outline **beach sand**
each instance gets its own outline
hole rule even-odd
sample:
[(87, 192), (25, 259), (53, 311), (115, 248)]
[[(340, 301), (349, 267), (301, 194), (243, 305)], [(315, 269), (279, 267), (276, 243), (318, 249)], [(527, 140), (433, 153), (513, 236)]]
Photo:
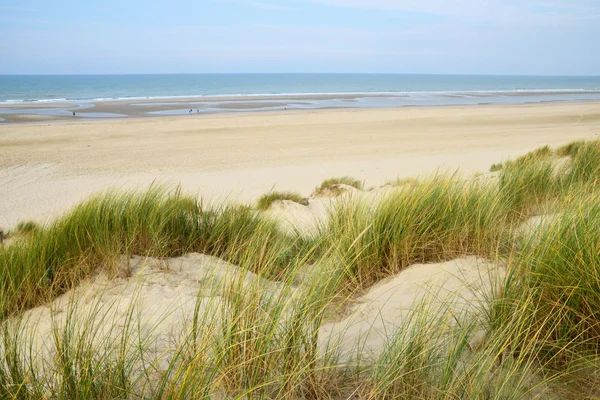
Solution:
[(392, 179), (443, 171), (486, 172), (491, 164), (543, 145), (557, 146), (577, 139), (594, 139), (600, 132), (600, 103), (586, 102), (507, 106), (430, 107), (368, 110), (364, 109), (250, 113), (151, 118), (16, 124), (0, 125), (0, 228), (10, 228), (23, 219), (44, 220), (64, 211), (91, 194), (112, 187), (120, 188), (147, 187), (154, 183), (181, 184), (184, 190), (215, 200), (229, 199), (248, 203), (269, 190), (293, 190), (307, 196), (323, 179), (340, 175), (350, 175), (365, 181), (366, 187), (381, 185)]

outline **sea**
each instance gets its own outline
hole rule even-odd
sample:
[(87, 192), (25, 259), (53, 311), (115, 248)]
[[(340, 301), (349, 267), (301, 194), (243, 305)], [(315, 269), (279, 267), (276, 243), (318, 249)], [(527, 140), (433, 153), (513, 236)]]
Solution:
[[(15, 113), (14, 105), (28, 105), (27, 113), (37, 113), (36, 108), (31, 108), (31, 104), (39, 104), (41, 112), (57, 113), (62, 111), (43, 109), (46, 103), (74, 104), (84, 108), (92, 108), (94, 103), (121, 100), (158, 100), (163, 99), (172, 101), (181, 98), (213, 99), (213, 104), (202, 108), (202, 112), (228, 112), (241, 111), (233, 107), (219, 107), (219, 97), (247, 102), (258, 96), (271, 96), (274, 103), (272, 107), (265, 107), (264, 97), (258, 110), (274, 110), (287, 108), (384, 107), (389, 107), (484, 104), (513, 104), (570, 101), (600, 100), (600, 76), (507, 76), (459, 75), (379, 74), (159, 74), (137, 75), (0, 75), (0, 114)], [(163, 110), (155, 107), (148, 113), (159, 114), (183, 114), (190, 111), (187, 107), (179, 109), (168, 107)], [(302, 102), (281, 103), (275, 100), (292, 95), (306, 95)], [(310, 95), (332, 95), (325, 99), (310, 99)], [(341, 96), (354, 95), (353, 101), (344, 100)], [(253, 111), (252, 107), (245, 106), (242, 111)], [(11, 105), (10, 111), (6, 106)]]

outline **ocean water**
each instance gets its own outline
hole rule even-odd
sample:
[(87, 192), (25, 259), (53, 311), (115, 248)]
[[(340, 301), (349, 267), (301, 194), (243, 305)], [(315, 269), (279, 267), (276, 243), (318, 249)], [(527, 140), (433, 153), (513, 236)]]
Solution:
[(428, 94), (437, 95), (459, 93), (522, 94), (568, 96), (579, 98), (587, 96), (595, 98), (600, 92), (600, 77), (505, 76), (453, 75), (348, 74), (166, 74), (162, 75), (75, 75), (29, 76), (0, 75), (0, 104), (11, 104), (27, 102), (101, 101), (106, 100), (187, 97), (303, 94), (374, 94), (413, 95), (422, 96)]

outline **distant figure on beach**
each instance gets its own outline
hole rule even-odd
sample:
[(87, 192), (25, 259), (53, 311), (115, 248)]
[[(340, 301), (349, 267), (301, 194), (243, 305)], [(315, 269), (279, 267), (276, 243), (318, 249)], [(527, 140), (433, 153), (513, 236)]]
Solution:
[(197, 113), (199, 113), (199, 109), (197, 109)]
[(193, 110), (191, 109), (190, 108), (189, 113), (192, 113)]
[(75, 116), (75, 112), (73, 110), (73, 116)]

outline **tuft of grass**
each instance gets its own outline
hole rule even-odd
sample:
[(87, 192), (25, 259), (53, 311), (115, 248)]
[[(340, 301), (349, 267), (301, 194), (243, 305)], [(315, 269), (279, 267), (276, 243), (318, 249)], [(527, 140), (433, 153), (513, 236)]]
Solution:
[(600, 352), (600, 317), (597, 310), (600, 309), (600, 254), (597, 250), (600, 246), (600, 206), (594, 196), (583, 201), (573, 203), (565, 207), (560, 217), (540, 228), (534, 240), (526, 240), (512, 263), (522, 272), (523, 281), (530, 304), (535, 306), (528, 310), (532, 313), (531, 322), (549, 337), (545, 342), (549, 356), (575, 349), (593, 354)]
[[(0, 281), (4, 283), (0, 303), (0, 317), (41, 304), (68, 290), (97, 270), (103, 270), (114, 275), (122, 272), (121, 255), (137, 255), (159, 257), (172, 257), (191, 252), (199, 252), (216, 256), (254, 271), (270, 276), (280, 274), (289, 261), (298, 255), (307, 242), (303, 239), (283, 233), (275, 222), (263, 218), (249, 207), (229, 205), (206, 210), (194, 197), (184, 196), (179, 190), (169, 191), (164, 188), (153, 188), (147, 191), (123, 193), (109, 192), (95, 197), (75, 207), (71, 212), (29, 238), (18, 242), (0, 251)], [(267, 266), (277, 268), (266, 271)]]
[(507, 161), (500, 173), (499, 188), (505, 199), (513, 210), (522, 217), (536, 213), (544, 203), (551, 201), (560, 201), (574, 191), (587, 193), (595, 191), (599, 182), (597, 178), (600, 173), (600, 141), (579, 143), (569, 162), (558, 168), (555, 157), (548, 153), (547, 147), (541, 148), (515, 160)]
[(507, 160), (506, 162), (499, 164), (493, 164), (495, 165), (499, 165), (500, 169), (505, 168), (511, 168), (515, 169), (524, 168), (529, 168), (533, 167), (540, 162), (549, 161), (553, 158), (554, 153), (549, 146), (543, 146), (513, 160)]
[(23, 221), (18, 224), (16, 228), (16, 232), (19, 234), (33, 234), (38, 232), (41, 230), (41, 226), (37, 223), (34, 221)]
[(509, 208), (495, 189), (475, 183), (441, 177), (426, 181), (407, 190), (390, 194), (374, 206), (361, 202), (347, 202), (338, 206), (330, 215), (329, 224), (320, 234), (330, 246), (337, 249), (337, 260), (333, 262), (344, 266), (348, 279), (361, 287), (365, 287), (385, 277), (398, 272), (413, 263), (446, 260), (463, 254), (491, 255), (500, 249), (506, 250), (510, 247), (509, 222)]
[(492, 164), (489, 170), (490, 172), (494, 172), (499, 171), (503, 168), (503, 164), (501, 163), (495, 163), (497, 164)]
[(553, 156), (554, 152), (550, 148), (549, 146), (543, 146), (526, 154), (526, 155), (519, 157), (513, 161), (515, 164), (520, 165), (532, 163), (543, 160), (547, 159)]
[(318, 195), (322, 194), (329, 193), (335, 196), (341, 195), (344, 191), (338, 185), (345, 185), (353, 187), (359, 190), (363, 190), (363, 182), (351, 177), (347, 176), (342, 177), (331, 178), (322, 182), (321, 185), (316, 188), (313, 195)]
[(598, 183), (600, 170), (600, 141), (592, 141), (580, 144), (572, 157), (570, 168), (563, 177), (563, 186), (568, 187), (575, 184), (580, 185), (582, 184), (594, 186)]
[(273, 202), (277, 201), (286, 200), (292, 201), (302, 205), (307, 206), (308, 204), (308, 199), (303, 197), (299, 194), (292, 192), (270, 192), (261, 196), (258, 200), (256, 206), (260, 210), (265, 210), (269, 209)]
[(582, 147), (586, 145), (586, 141), (574, 141), (558, 148), (555, 152), (559, 157), (574, 157), (579, 151)]
[(537, 206), (555, 194), (557, 186), (554, 176), (554, 163), (550, 160), (542, 160), (544, 161), (522, 163), (507, 163), (505, 167), (501, 170), (499, 178), (499, 190), (503, 200), (514, 213), (518, 217), (522, 217), (530, 213), (531, 208)]

